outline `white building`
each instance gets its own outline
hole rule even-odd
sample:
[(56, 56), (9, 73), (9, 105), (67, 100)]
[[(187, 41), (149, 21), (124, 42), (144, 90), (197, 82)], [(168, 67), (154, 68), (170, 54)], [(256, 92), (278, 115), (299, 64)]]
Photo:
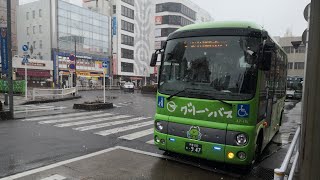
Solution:
[(155, 30), (155, 48), (158, 49), (162, 48), (163, 43), (167, 38), (169, 34), (182, 27), (191, 24), (202, 22), (206, 22), (213, 21), (213, 19), (209, 13), (195, 4), (189, 0), (158, 0), (156, 1)]
[(114, 85), (122, 81), (134, 81), (138, 84), (144, 84), (146, 78), (153, 74), (153, 69), (151, 69), (149, 65), (151, 56), (154, 50), (154, 31), (155, 1), (151, 0), (116, 0), (104, 1), (86, 0), (84, 2), (84, 6), (108, 15), (109, 14), (113, 15), (112, 22), (113, 60), (113, 71)]

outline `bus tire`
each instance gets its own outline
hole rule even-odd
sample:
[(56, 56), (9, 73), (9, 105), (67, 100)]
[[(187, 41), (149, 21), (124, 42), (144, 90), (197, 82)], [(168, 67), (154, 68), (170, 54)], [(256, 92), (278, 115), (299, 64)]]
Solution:
[(262, 149), (263, 139), (263, 134), (262, 130), (260, 130), (256, 143), (256, 145), (254, 157), (254, 163), (252, 164), (256, 164), (260, 159)]

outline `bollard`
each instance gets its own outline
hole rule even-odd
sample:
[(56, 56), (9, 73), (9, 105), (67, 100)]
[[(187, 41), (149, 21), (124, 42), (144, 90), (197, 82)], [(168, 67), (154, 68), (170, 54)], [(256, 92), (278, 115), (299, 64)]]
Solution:
[(0, 101), (0, 111), (3, 111), (3, 108), (2, 101)]
[(6, 92), (5, 95), (4, 105), (8, 105), (9, 104), (8, 101), (8, 94)]
[(282, 170), (278, 169), (274, 169), (274, 180), (283, 180), (285, 175), (285, 174)]

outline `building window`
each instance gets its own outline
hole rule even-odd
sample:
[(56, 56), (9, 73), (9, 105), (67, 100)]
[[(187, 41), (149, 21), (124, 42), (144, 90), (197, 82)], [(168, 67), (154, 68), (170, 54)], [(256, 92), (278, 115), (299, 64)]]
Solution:
[(121, 14), (126, 17), (133, 19), (134, 19), (134, 10), (131, 9), (124, 6), (121, 6)]
[(29, 12), (26, 12), (26, 20), (29, 20)]
[(33, 41), (33, 49), (36, 49), (36, 41)]
[(41, 50), (43, 45), (42, 44), (42, 40), (40, 40), (39, 43), (39, 47)]
[(289, 70), (290, 69), (293, 69), (293, 63), (291, 62), (289, 62), (287, 66)]
[(113, 5), (113, 14), (116, 14), (116, 5)]
[(35, 34), (35, 30), (36, 32), (35, 27), (35, 26), (33, 26), (33, 34)]
[(121, 38), (121, 44), (132, 46), (134, 46), (134, 38), (130, 36), (124, 35), (122, 33)]
[(39, 25), (39, 33), (42, 33), (42, 25)]
[(177, 30), (177, 28), (164, 28), (162, 29), (161, 30), (161, 37), (166, 37), (170, 34)]
[(296, 51), (296, 53), (305, 53), (306, 49), (306, 47), (304, 46), (299, 46), (299, 47)]
[(42, 17), (42, 9), (39, 9), (39, 17)]
[(166, 3), (158, 4), (156, 6), (156, 11), (157, 13), (162, 12), (166, 12), (164, 11), (171, 12), (175, 12), (180, 13), (192, 19), (192, 20), (196, 20), (196, 12), (184, 5), (180, 3), (175, 3), (170, 2)]
[(122, 20), (121, 23), (121, 29), (126, 31), (134, 33), (134, 24), (132, 23), (130, 23), (126, 21)]
[(167, 16), (163, 16), (162, 19), (162, 24), (166, 24), (175, 25), (185, 26), (188, 25), (193, 24), (193, 22), (183, 17), (174, 15), (165, 15)]
[(35, 11), (33, 9), (32, 14), (34, 20), (35, 18)]
[(134, 0), (122, 0), (122, 2), (124, 2), (133, 6), (134, 6)]
[(27, 31), (26, 29), (27, 33), (27, 35), (30, 35), (29, 31), (29, 27), (27, 27)]
[(128, 72), (133, 73), (134, 72), (133, 63), (131, 63), (121, 62), (121, 72)]
[(294, 69), (304, 69), (304, 62), (295, 62), (294, 67)]
[(134, 51), (132, 50), (121, 48), (121, 58), (132, 59), (134, 59)]

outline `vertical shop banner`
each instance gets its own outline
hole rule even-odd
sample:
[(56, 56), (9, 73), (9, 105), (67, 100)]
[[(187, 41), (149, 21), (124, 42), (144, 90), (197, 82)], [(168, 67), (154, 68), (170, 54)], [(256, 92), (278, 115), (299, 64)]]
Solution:
[(112, 32), (113, 36), (116, 36), (117, 34), (117, 19), (118, 18), (114, 17), (112, 19)]
[(7, 28), (0, 28), (0, 33), (2, 34), (0, 34), (1, 54), (2, 73), (3, 74), (8, 74), (8, 49), (7, 45), (8, 41), (7, 34)]

